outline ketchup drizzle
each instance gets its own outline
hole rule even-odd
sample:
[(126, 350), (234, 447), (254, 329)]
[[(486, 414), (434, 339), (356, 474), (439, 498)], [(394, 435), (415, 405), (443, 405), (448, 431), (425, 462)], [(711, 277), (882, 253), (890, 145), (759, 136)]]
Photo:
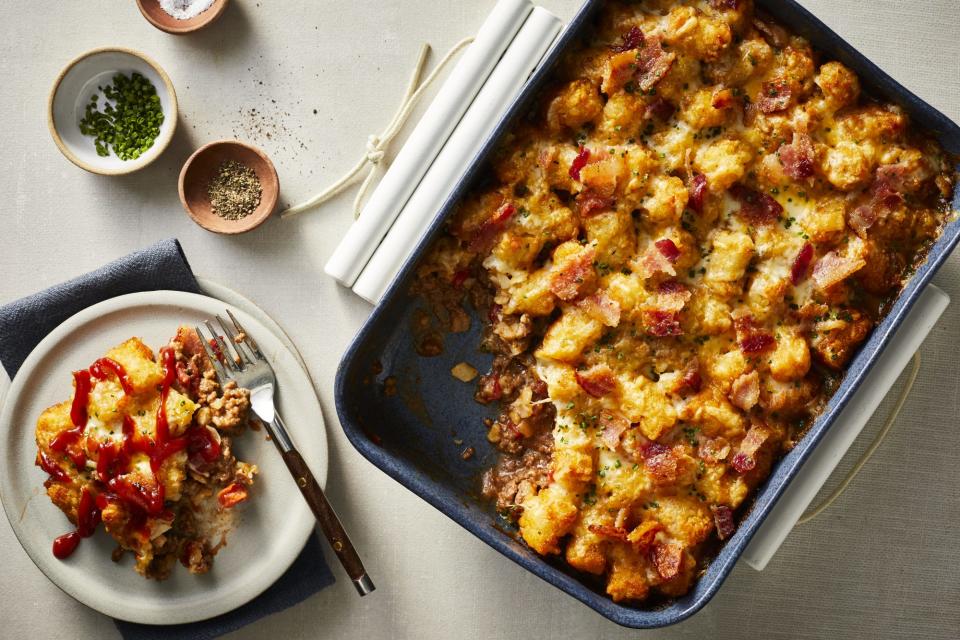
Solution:
[(75, 531), (60, 536), (53, 541), (53, 555), (59, 559), (64, 559), (70, 556), (76, 549), (81, 539), (92, 536), (101, 520), (101, 512), (97, 505), (97, 498), (85, 487), (82, 491), (77, 511), (77, 527)]
[(50, 475), (53, 480), (66, 483), (72, 483), (72, 480), (55, 461), (51, 460), (44, 451), (39, 451), (39, 465), (44, 471)]
[(90, 375), (101, 380), (107, 379), (108, 376), (107, 371), (114, 373), (123, 390), (126, 395), (134, 395), (134, 390), (132, 384), (126, 371), (121, 364), (110, 358), (104, 357), (94, 362), (89, 369)]
[(73, 372), (75, 384), (75, 391), (70, 414), (72, 423), (77, 427), (81, 428), (85, 427), (88, 419), (87, 409), (89, 398), (89, 393), (92, 387), (90, 371), (82, 370)]

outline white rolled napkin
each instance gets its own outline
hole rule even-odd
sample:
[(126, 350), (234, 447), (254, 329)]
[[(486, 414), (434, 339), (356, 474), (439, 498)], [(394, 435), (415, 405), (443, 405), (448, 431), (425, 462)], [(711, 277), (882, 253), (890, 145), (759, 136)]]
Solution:
[(431, 220), (450, 195), (463, 172), (492, 132), (529, 77), (548, 51), (561, 29), (562, 21), (547, 10), (536, 7), (512, 42), (408, 201), (354, 284), (353, 291), (370, 302), (377, 304)]
[(325, 266), (325, 272), (347, 286), (352, 285), (445, 143), (533, 9), (529, 0), (499, 0), (456, 67), (452, 70), (433, 101), (384, 176), (362, 211)]

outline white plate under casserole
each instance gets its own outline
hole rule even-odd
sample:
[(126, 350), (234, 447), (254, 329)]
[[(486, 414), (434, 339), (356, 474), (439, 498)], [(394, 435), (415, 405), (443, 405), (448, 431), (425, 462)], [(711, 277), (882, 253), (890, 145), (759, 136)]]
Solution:
[[(182, 323), (193, 326), (224, 312), (225, 303), (205, 296), (173, 291), (128, 294), (93, 306), (66, 320), (36, 347), (12, 381), (0, 419), (0, 498), (15, 535), (38, 568), (62, 590), (87, 606), (120, 620), (152, 624), (172, 624), (192, 622), (223, 614), (253, 599), (278, 579), (298, 556), (316, 522), (276, 449), (263, 430), (249, 432), (234, 440), (238, 458), (257, 464), (261, 470), (248, 502), (240, 506), (240, 517), (208, 574), (197, 577), (178, 564), (169, 579), (161, 582), (145, 579), (133, 571), (131, 557), (114, 564), (109, 557), (116, 544), (102, 529), (84, 541), (70, 558), (62, 562), (51, 554), (54, 538), (73, 529), (65, 515), (48, 500), (43, 485), (47, 475), (34, 464), (36, 452), (34, 429), (38, 415), (46, 408), (69, 397), (71, 390), (71, 371), (87, 367), (108, 349), (135, 335), (155, 350), (168, 342)], [(327, 446), (322, 414), (311, 381), (294, 354), (273, 333), (244, 311), (230, 307), (273, 365), (279, 382), (279, 406), (293, 439), (322, 486), (327, 476)]]

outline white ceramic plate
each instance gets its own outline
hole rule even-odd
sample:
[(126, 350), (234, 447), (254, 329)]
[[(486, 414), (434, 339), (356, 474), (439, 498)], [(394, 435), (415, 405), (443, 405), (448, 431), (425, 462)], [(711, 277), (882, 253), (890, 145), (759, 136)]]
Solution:
[[(37, 417), (46, 408), (70, 396), (72, 371), (86, 367), (107, 350), (132, 336), (140, 337), (155, 351), (174, 335), (179, 324), (194, 325), (223, 312), (226, 303), (204, 296), (171, 290), (126, 295), (97, 304), (68, 319), (37, 345), (12, 382), (0, 420), (0, 498), (14, 532), (31, 559), (49, 579), (80, 602), (114, 618), (148, 624), (173, 624), (197, 621), (225, 613), (253, 599), (279, 578), (300, 552), (315, 524), (314, 518), (266, 432), (249, 432), (234, 441), (239, 458), (258, 464), (261, 472), (238, 522), (207, 575), (195, 576), (178, 564), (170, 578), (162, 582), (147, 580), (134, 572), (129, 556), (118, 564), (109, 560), (116, 543), (101, 529), (82, 543), (70, 559), (61, 562), (51, 554), (52, 539), (73, 529), (64, 515), (49, 501), (42, 486), (47, 474), (33, 464), (36, 453), (34, 430)], [(256, 340), (276, 371), (279, 387), (279, 408), (295, 442), (322, 486), (327, 476), (327, 445), (322, 414), (309, 376), (279, 338), (246, 312), (231, 306), (231, 310)]]

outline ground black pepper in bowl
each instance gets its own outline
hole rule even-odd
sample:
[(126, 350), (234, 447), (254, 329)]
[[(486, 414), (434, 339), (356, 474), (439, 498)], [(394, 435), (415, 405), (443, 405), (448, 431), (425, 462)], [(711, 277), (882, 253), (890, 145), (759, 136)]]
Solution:
[(245, 217), (252, 213), (260, 204), (262, 192), (261, 182), (253, 170), (240, 162), (233, 160), (225, 160), (219, 167), (216, 175), (209, 183), (207, 191), (212, 210), (219, 217), (230, 220), (237, 220)]

